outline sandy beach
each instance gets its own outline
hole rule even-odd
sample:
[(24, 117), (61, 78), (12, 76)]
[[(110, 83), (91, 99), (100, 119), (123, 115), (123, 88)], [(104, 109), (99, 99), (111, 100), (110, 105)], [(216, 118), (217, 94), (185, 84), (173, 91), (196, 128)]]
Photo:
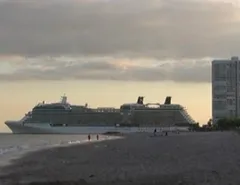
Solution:
[(66, 147), (54, 148), (29, 153), (20, 158), (13, 161), (11, 165), (5, 166), (0, 169), (3, 174), (0, 178), (0, 184), (10, 184), (35, 182), (58, 181), (62, 184), (88, 184), (105, 185), (109, 184), (120, 185), (136, 184), (187, 185), (240, 185), (240, 135), (235, 132), (209, 132), (207, 133), (191, 133), (169, 134), (169, 136), (153, 137), (149, 134), (144, 133), (128, 135), (121, 139)]

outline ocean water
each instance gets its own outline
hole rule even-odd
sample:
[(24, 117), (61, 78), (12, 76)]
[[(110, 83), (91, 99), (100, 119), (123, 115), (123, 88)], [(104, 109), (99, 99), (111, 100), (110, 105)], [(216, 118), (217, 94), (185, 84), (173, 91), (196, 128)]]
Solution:
[[(24, 154), (28, 152), (33, 151), (44, 149), (51, 147), (67, 146), (75, 144), (82, 144), (88, 142), (87, 134), (77, 134), (75, 135), (71, 134), (67, 135), (59, 134), (31, 134), (13, 134), (11, 132), (7, 133), (0, 133), (0, 166), (6, 165), (10, 163), (12, 159), (19, 158)], [(127, 128), (122, 131), (129, 132), (147, 132), (152, 133), (155, 128), (141, 128), (139, 131), (139, 128)], [(98, 142), (101, 141), (111, 139), (118, 139), (122, 137), (99, 135), (100, 137)], [(92, 137), (90, 142), (97, 142), (96, 135), (92, 134), (91, 137)], [(166, 130), (175, 130), (176, 128), (170, 128), (168, 127), (164, 129), (159, 127), (158, 129)], [(177, 128), (180, 132), (186, 130), (186, 128)]]
[(12, 159), (18, 158), (22, 155), (28, 152), (33, 151), (44, 149), (51, 147), (67, 146), (75, 144), (82, 144), (88, 142), (97, 142), (109, 139), (118, 139), (119, 137), (100, 135), (99, 137), (99, 141), (97, 141), (96, 135), (91, 135), (91, 141), (88, 141), (87, 135), (41, 135), (15, 134), (7, 133), (5, 134), (0, 134), (0, 166), (6, 165), (10, 163)]

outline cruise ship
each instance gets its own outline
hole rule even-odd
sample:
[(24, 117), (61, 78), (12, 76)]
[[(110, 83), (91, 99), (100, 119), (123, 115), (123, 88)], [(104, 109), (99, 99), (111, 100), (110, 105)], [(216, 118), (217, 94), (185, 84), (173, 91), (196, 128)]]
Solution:
[(156, 103), (151, 103), (143, 104), (144, 96), (139, 96), (136, 103), (126, 103), (122, 105), (118, 109), (110, 107), (89, 108), (87, 104), (83, 105), (72, 105), (67, 102), (67, 98), (64, 94), (61, 98), (60, 102), (52, 103), (47, 103), (43, 102), (38, 104), (20, 120), (16, 121), (6, 121), (5, 124), (11, 129), (12, 133), (21, 134), (92, 134), (96, 133), (100, 134), (108, 132), (120, 132), (124, 133), (129, 132), (138, 132), (147, 131), (152, 132), (154, 128), (163, 130), (174, 128), (183, 129), (187, 129), (190, 125), (195, 123), (184, 107), (178, 104), (171, 104), (171, 96), (166, 97), (164, 104)]

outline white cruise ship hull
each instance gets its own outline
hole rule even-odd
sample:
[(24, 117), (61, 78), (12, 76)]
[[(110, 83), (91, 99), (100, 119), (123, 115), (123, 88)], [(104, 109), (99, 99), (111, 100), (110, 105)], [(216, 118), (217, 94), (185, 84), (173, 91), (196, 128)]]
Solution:
[(153, 132), (155, 128), (159, 131), (188, 131), (188, 127), (120, 127), (110, 126), (112, 127), (104, 126), (87, 126), (89, 127), (83, 126), (63, 126), (59, 127), (55, 126), (53, 127), (48, 123), (33, 123), (23, 124), (22, 122), (18, 121), (6, 121), (5, 123), (10, 129), (14, 134), (102, 134), (108, 132), (132, 133), (137, 132), (148, 132), (152, 133)]

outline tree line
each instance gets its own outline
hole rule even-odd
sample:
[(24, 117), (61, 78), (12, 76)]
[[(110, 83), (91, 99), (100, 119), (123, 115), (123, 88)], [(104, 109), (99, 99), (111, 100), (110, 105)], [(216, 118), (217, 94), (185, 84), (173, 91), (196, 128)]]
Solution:
[(240, 127), (240, 118), (222, 118), (217, 121), (216, 124), (212, 124), (212, 120), (210, 119), (206, 125), (200, 126), (199, 123), (194, 124), (189, 127), (189, 130), (196, 131), (205, 131), (222, 130), (232, 130)]
[(240, 118), (221, 118), (223, 119), (219, 119), (216, 123), (216, 127), (220, 129), (225, 130), (235, 129), (240, 127)]

